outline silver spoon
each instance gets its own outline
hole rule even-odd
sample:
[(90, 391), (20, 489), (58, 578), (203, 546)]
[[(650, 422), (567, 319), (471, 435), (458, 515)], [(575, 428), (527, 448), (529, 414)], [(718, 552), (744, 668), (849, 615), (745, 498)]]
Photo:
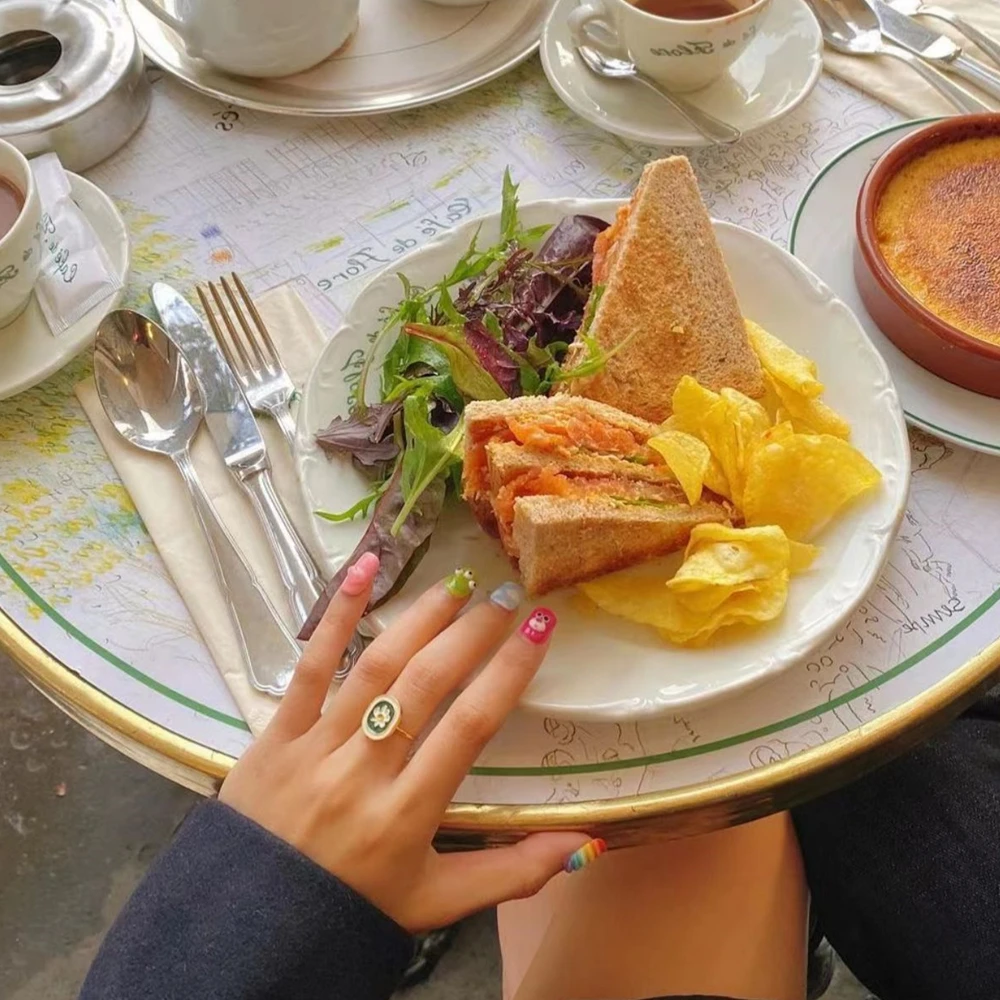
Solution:
[(819, 22), (824, 39), (831, 48), (848, 55), (865, 56), (885, 55), (903, 61), (927, 82), (955, 105), (959, 110), (969, 113), (980, 113), (991, 109), (963, 88), (910, 52), (883, 41), (878, 17), (874, 9), (864, 0), (807, 0)]
[(609, 79), (631, 79), (654, 91), (704, 137), (715, 143), (734, 143), (743, 137), (740, 130), (714, 117), (680, 96), (668, 91), (637, 69), (634, 63), (627, 59), (609, 54), (587, 45), (577, 45), (576, 50), (586, 67), (595, 75)]
[(277, 695), (284, 694), (301, 651), (297, 641), (281, 620), (218, 515), (198, 477), (190, 456), (190, 445), (203, 420), (204, 401), (193, 371), (169, 336), (157, 324), (138, 313), (124, 309), (111, 312), (99, 326), (94, 353), (96, 387), (105, 412), (117, 431), (134, 446), (169, 457), (176, 465), (191, 494), (194, 509), (212, 554), (216, 572), (240, 646), (240, 651), (249, 680), (257, 690)]

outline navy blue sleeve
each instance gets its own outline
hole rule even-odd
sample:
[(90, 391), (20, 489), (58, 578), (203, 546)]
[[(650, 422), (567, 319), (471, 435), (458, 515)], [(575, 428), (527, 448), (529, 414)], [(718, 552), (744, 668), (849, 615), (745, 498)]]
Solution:
[(218, 801), (209, 801), (193, 811), (167, 850), (157, 859), (109, 931), (84, 984), (79, 1000), (385, 1000), (394, 991), (413, 952), (413, 939), (384, 913), (287, 843)]

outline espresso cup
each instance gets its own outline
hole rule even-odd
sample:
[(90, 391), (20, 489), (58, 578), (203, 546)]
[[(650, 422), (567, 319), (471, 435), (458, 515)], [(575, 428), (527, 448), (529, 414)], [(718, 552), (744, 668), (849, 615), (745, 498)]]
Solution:
[(359, 0), (175, 0), (171, 14), (156, 0), (137, 0), (148, 10), (176, 32), (190, 56), (202, 59), (224, 72), (253, 77), (280, 77), (304, 71), (323, 61), (344, 45), (357, 28)]
[(41, 203), (28, 161), (17, 149), (0, 139), (0, 176), (14, 186), (24, 197), (24, 203), (13, 225), (0, 239), (0, 328), (7, 326), (17, 318), (29, 302), (39, 274), (41, 264), (40, 239)]
[(587, 0), (569, 14), (568, 23), (576, 44), (586, 44), (628, 52), (637, 69), (668, 89), (677, 92), (689, 92), (705, 87), (723, 74), (756, 36), (760, 24), (772, 0), (736, 0), (734, 13), (706, 20), (677, 19), (647, 12), (624, 0)]

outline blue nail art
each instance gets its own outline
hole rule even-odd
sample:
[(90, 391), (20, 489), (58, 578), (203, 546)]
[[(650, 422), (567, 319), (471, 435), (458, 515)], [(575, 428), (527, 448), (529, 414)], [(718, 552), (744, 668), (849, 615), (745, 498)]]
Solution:
[(490, 601), (494, 604), (509, 612), (516, 611), (524, 599), (525, 593), (522, 587), (515, 582), (507, 581), (497, 588), (490, 594)]

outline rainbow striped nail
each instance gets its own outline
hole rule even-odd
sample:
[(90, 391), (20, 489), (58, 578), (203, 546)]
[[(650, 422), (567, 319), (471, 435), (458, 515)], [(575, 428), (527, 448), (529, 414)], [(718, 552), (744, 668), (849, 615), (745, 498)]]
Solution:
[(597, 838), (591, 840), (576, 851), (568, 858), (564, 866), (564, 870), (569, 873), (577, 871), (591, 864), (607, 851), (607, 844), (603, 839)]

